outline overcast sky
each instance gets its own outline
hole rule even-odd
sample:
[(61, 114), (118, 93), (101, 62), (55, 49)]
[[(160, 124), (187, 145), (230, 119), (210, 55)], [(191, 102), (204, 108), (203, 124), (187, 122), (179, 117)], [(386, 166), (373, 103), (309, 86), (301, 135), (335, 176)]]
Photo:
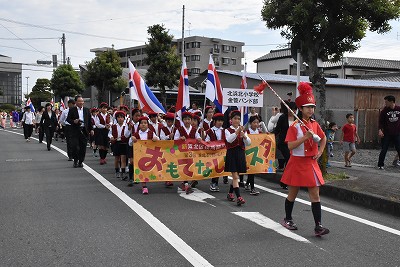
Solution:
[[(279, 31), (268, 30), (261, 18), (262, 0), (218, 0), (208, 1), (154, 0), (150, 1), (136, 0), (130, 1), (114, 0), (110, 1), (100, 0), (70, 0), (66, 1), (52, 0), (32, 0), (28, 1), (14, 0), (0, 0), (0, 54), (12, 57), (13, 62), (26, 63), (36, 63), (36, 60), (51, 60), (51, 54), (56, 54), (61, 61), (61, 39), (62, 33), (66, 33), (66, 53), (74, 67), (91, 60), (94, 56), (90, 49), (98, 47), (109, 47), (113, 44), (116, 49), (144, 44), (148, 40), (147, 27), (156, 24), (164, 24), (176, 38), (180, 38), (182, 29), (182, 7), (185, 3), (185, 36), (191, 36), (195, 35), (240, 41), (245, 43), (244, 51), (246, 60), (248, 64), (248, 72), (255, 72), (256, 68), (253, 60), (267, 53), (272, 49), (278, 49), (288, 41), (280, 37)], [(391, 32), (384, 35), (368, 33), (357, 52), (346, 56), (378, 58), (400, 60), (399, 43), (400, 25), (399, 21), (392, 21), (393, 28)], [(23, 64), (23, 92), (26, 93), (26, 77), (29, 76), (29, 92), (35, 83), (37, 78), (51, 78), (52, 68), (41, 68)]]

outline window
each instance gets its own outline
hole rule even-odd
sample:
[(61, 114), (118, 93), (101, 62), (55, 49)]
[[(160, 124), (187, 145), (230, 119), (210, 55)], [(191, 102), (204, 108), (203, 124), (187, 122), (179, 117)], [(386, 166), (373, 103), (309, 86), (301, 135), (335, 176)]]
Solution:
[(191, 61), (200, 61), (200, 55), (191, 55)]
[(230, 50), (230, 46), (226, 45), (222, 45), (222, 48), (223, 52), (229, 52)]
[(237, 47), (233, 46), (231, 47), (231, 51), (235, 53), (237, 51)]
[(189, 62), (190, 60), (190, 56), (185, 56), (186, 60), (186, 62)]
[(185, 43), (185, 48), (188, 49), (190, 48), (190, 43)]
[(232, 65), (236, 65), (237, 60), (233, 58), (231, 59)]
[(214, 44), (214, 49), (219, 49), (219, 45), (218, 44)]
[(222, 58), (222, 64), (227, 65), (229, 64), (229, 58)]
[(192, 68), (191, 70), (191, 74), (200, 74), (200, 68)]
[(192, 42), (191, 44), (192, 48), (200, 48), (200, 42)]
[(288, 74), (288, 70), (286, 69), (284, 70), (277, 70), (276, 69), (275, 74), (282, 74), (287, 75)]

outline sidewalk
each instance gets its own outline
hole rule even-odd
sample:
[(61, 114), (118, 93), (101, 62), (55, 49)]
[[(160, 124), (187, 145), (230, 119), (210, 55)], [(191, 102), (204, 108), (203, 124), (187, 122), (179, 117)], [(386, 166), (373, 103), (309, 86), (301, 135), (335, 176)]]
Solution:
[[(344, 172), (349, 179), (344, 180), (326, 181), (325, 185), (321, 187), (320, 192), (323, 195), (350, 202), (372, 209), (385, 212), (396, 216), (400, 216), (400, 167), (387, 166), (385, 170), (379, 170), (374, 166), (358, 164), (353, 163), (351, 168), (344, 167), (344, 162), (330, 161), (332, 167), (328, 168), (328, 173), (336, 174)], [(271, 181), (278, 183), (282, 174), (282, 173), (275, 174), (263, 174), (259, 176)]]

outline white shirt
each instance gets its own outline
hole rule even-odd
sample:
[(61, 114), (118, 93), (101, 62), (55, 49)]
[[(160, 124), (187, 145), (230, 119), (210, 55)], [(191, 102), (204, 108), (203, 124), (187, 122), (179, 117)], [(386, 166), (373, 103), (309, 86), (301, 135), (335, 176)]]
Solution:
[(81, 108), (77, 107), (79, 118), (80, 121), (83, 122), (84, 122), (84, 113), (83, 115), (84, 111), (83, 113), (83, 107)]
[[(160, 129), (160, 140), (170, 140), (169, 134), (168, 136), (167, 136), (162, 129), (161, 131)], [(165, 126), (172, 134), (173, 127), (174, 129), (173, 124), (171, 127)]]
[(64, 110), (63, 110), (60, 117), (60, 122), (63, 126), (67, 125), (71, 125), (66, 121), (69, 111), (69, 108), (68, 108)]
[(248, 129), (250, 134), (259, 134), (260, 133), (258, 128), (254, 130), (251, 128)]
[(26, 124), (31, 125), (33, 124), (35, 120), (34, 119), (34, 112), (33, 114), (30, 110), (29, 112), (25, 112), (23, 116), (22, 121)]
[[(139, 130), (138, 133), (141, 141), (142, 140), (149, 140), (147, 139), (149, 130), (148, 128), (146, 131)], [(133, 142), (132, 138), (130, 138), (129, 141), (129, 146), (132, 146)], [(155, 140), (160, 140), (158, 136), (154, 134), (153, 133), (153, 138), (157, 139)]]
[[(190, 124), (189, 128), (187, 128), (184, 126), (181, 127), (186, 131), (187, 135), (189, 135), (192, 129), (192, 127)], [(180, 133), (178, 129), (175, 133), (174, 138), (174, 140), (178, 140), (181, 136), (180, 137)], [(195, 137), (196, 139), (201, 138), (201, 137), (198, 131), (196, 131)]]
[[(95, 116), (94, 120), (96, 128), (103, 129), (105, 128), (105, 125), (101, 124), (100, 121), (99, 117), (97, 116)], [(99, 116), (102, 116), (105, 123), (106, 123), (106, 119), (108, 115), (108, 113), (104, 114), (103, 113), (99, 113)], [(109, 124), (111, 125), (111, 119)]]
[[(117, 128), (117, 141), (120, 141), (122, 134), (126, 137), (127, 139), (130, 135), (129, 127), (124, 123), (121, 125), (120, 126), (117, 122), (116, 126)], [(110, 128), (109, 131), (108, 136), (109, 138), (113, 137), (112, 132), (112, 128)], [(122, 133), (122, 130), (125, 126), (124, 132)]]
[[(229, 129), (225, 129), (225, 137), (227, 142), (232, 143), (233, 143), (237, 136), (236, 132), (237, 128), (235, 128), (232, 126), (230, 126), (230, 128), (235, 130), (235, 132), (231, 134), (228, 130)], [(244, 132), (244, 134), (243, 141), (246, 146), (249, 146), (251, 143), (251, 139), (248, 137), (246, 132)]]
[[(210, 129), (215, 133), (217, 140), (221, 140), (222, 138), (222, 133), (223, 129), (222, 127), (218, 128), (214, 126)], [(211, 141), (210, 138), (210, 137), (207, 133), (205, 140), (207, 142)]]

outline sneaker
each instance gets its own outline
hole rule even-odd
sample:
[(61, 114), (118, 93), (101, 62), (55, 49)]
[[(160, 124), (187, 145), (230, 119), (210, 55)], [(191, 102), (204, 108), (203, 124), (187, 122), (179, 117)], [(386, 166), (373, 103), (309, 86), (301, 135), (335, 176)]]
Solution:
[(165, 181), (165, 186), (168, 187), (174, 186), (173, 185), (173, 183), (169, 181), (167, 181), (166, 183)]
[(384, 170), (384, 167), (383, 166), (379, 166), (378, 169), (380, 170)]
[(185, 191), (186, 187), (185, 188), (185, 183), (182, 182), (180, 186), (180, 189), (183, 191)]
[(105, 163), (106, 162), (102, 159), (100, 159), (99, 163), (101, 164), (99, 165), (104, 165)]
[(234, 201), (234, 194), (232, 193), (228, 193), (227, 197), (228, 201)]
[(149, 194), (148, 188), (147, 187), (143, 187), (142, 190), (142, 194), (146, 195)]
[(210, 191), (212, 192), (216, 192), (216, 187), (215, 189), (216, 185), (215, 183), (211, 183), (210, 186)]
[(194, 192), (193, 188), (189, 185), (187, 185), (189, 184), (185, 185), (185, 192), (186, 194), (190, 194)]
[(260, 192), (258, 191), (255, 190), (257, 189), (251, 189), (250, 194), (251, 195), (255, 195), (256, 196), (260, 194)]
[(332, 153), (331, 152), (330, 157), (334, 157), (334, 154)]
[(124, 173), (122, 173), (121, 176), (121, 180), (123, 181), (127, 181), (128, 179), (128, 175)]
[(128, 185), (126, 186), (131, 187), (134, 185), (134, 181), (131, 179), (130, 181), (129, 179)]
[(400, 160), (397, 161), (397, 166), (399, 166), (400, 168)]
[(243, 197), (238, 197), (237, 200), (237, 205), (240, 206), (243, 204), (245, 204), (245, 199), (244, 201)]
[(115, 178), (118, 179), (122, 178), (121, 177), (121, 174), (118, 172), (115, 173)]
[(296, 224), (292, 221), (294, 220), (288, 220), (285, 218), (281, 223), (281, 225), (290, 230), (296, 230), (298, 229)]
[(228, 184), (228, 177), (226, 176), (223, 177), (223, 182), (224, 184)]
[(215, 192), (220, 192), (219, 186), (217, 185), (215, 185)]
[(315, 230), (315, 236), (319, 237), (323, 235), (328, 234), (330, 232), (329, 229), (328, 229), (324, 227), (320, 224), (319, 225), (315, 227), (314, 232)]
[(246, 192), (250, 192), (251, 191), (251, 187), (248, 183), (246, 186), (245, 184), (245, 190)]

